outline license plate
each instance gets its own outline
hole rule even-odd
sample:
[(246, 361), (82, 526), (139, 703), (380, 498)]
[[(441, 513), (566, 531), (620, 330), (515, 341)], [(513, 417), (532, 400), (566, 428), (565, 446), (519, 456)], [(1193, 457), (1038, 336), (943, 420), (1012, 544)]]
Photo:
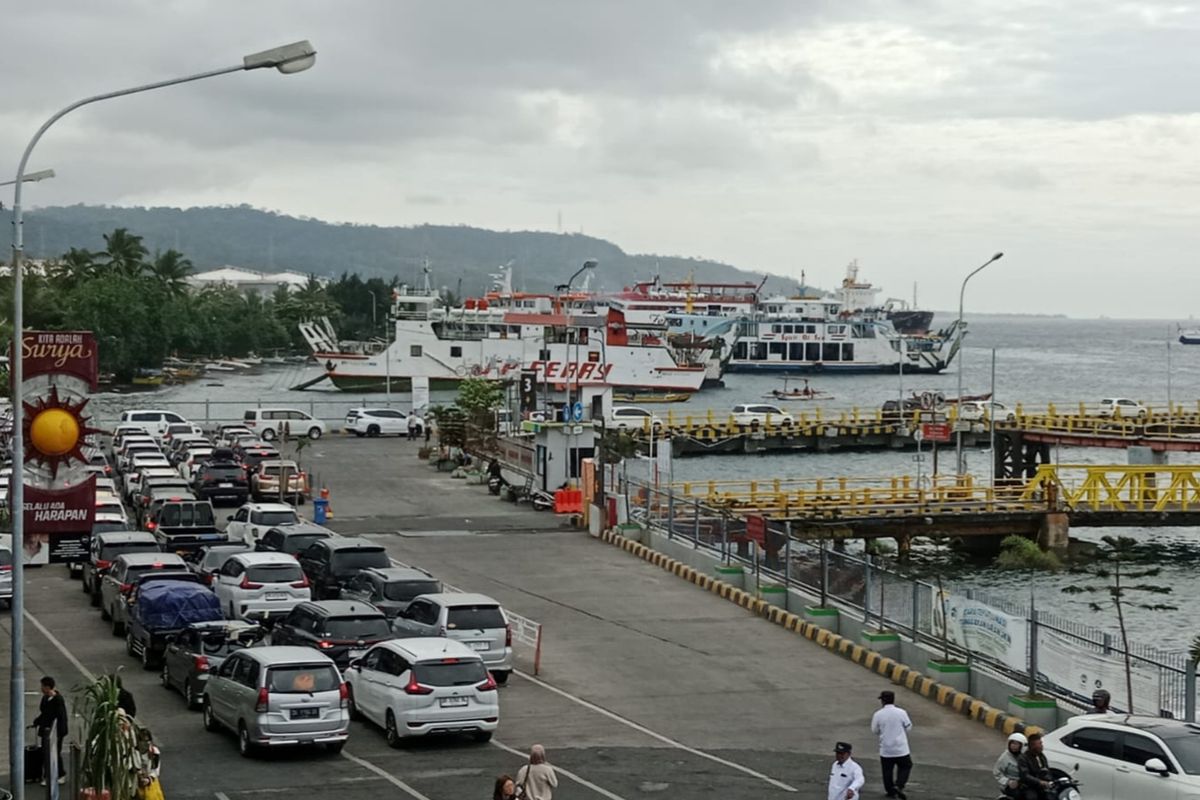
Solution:
[(265, 599), (269, 601), (280, 601), (288, 599), (288, 594), (280, 592), (274, 592), (270, 593), (267, 593)]
[(232, 488), (232, 483), (230, 482), (224, 482), (219, 484), (219, 488)]
[(298, 708), (290, 710), (290, 719), (311, 719), (319, 717), (319, 708)]
[(486, 650), (490, 650), (490, 643), (486, 641), (473, 641), (469, 643), (472, 649), (479, 651)]
[(440, 699), (440, 707), (464, 707), (468, 705), (468, 698), (464, 697), (445, 697)]

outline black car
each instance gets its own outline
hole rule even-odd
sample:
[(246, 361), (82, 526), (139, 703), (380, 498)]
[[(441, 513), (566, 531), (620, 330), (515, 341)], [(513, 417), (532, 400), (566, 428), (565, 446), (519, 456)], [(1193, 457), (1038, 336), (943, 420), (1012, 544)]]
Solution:
[(314, 543), (320, 540), (338, 537), (336, 533), (319, 525), (305, 521), (295, 524), (270, 528), (255, 544), (255, 551), (281, 552), (297, 557)]
[(284, 618), (277, 623), (271, 634), (271, 645), (309, 646), (330, 657), (340, 669), (346, 669), (350, 661), (361, 656), (370, 646), (393, 637), (386, 615), (369, 604), (343, 601), (325, 601), (321, 602), (305, 602), (298, 605)]
[(201, 708), (204, 689), (209, 673), (214, 670), (234, 651), (259, 644), (264, 636), (264, 630), (256, 624), (238, 620), (225, 620), (192, 623), (172, 637), (166, 646), (162, 661), (161, 683), (165, 688), (176, 689), (182, 693), (189, 709)]
[(281, 457), (275, 446), (258, 441), (240, 443), (234, 446), (233, 450), (235, 458), (242, 464), (245, 469), (247, 477), (252, 473), (256, 472), (260, 463), (269, 460), (277, 460)]
[(362, 601), (371, 604), (380, 610), (390, 619), (408, 607), (413, 599), (423, 594), (440, 594), (443, 590), (441, 582), (424, 571), (409, 567), (389, 567), (385, 568), (372, 568), (361, 570), (342, 591), (341, 599)]
[(343, 587), (347, 585), (360, 570), (371, 568), (386, 568), (392, 565), (383, 546), (358, 537), (339, 537), (319, 540), (308, 547), (299, 557), (300, 564), (311, 585), (313, 597), (318, 600), (338, 598)]
[(173, 476), (148, 476), (142, 479), (138, 492), (130, 499), (135, 517), (140, 518), (155, 499), (175, 497), (182, 499), (194, 499), (195, 497), (187, 481), (177, 475)]
[(91, 605), (100, 606), (100, 587), (103, 579), (118, 556), (125, 553), (154, 552), (159, 550), (158, 541), (148, 532), (123, 530), (115, 532), (93, 532), (91, 539), (88, 560), (83, 564), (82, 585), (83, 591), (90, 596)]
[(203, 464), (196, 470), (193, 482), (193, 489), (199, 498), (209, 500), (215, 503), (219, 500), (229, 500), (239, 505), (245, 502), (249, 495), (249, 482), (247, 474), (242, 465), (232, 461), (219, 461), (215, 459)]
[(195, 551), (206, 545), (227, 543), (227, 535), (217, 528), (212, 505), (208, 500), (169, 500), (153, 502), (145, 515), (144, 527), (154, 534), (164, 552), (178, 553)]

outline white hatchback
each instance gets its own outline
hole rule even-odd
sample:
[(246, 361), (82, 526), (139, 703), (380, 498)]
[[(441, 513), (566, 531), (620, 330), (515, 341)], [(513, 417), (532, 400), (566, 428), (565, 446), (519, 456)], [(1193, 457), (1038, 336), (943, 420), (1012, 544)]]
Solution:
[(1148, 409), (1140, 403), (1134, 400), (1126, 398), (1103, 398), (1100, 404), (1099, 416), (1109, 418), (1117, 417), (1130, 420), (1144, 420), (1148, 415)]
[(653, 429), (659, 429), (663, 424), (661, 420), (646, 409), (634, 406), (614, 406), (610, 411), (607, 422), (608, 427), (620, 430), (630, 429), (635, 430), (643, 430), (648, 426)]
[(351, 715), (357, 714), (383, 728), (389, 745), (397, 748), (405, 738), (435, 734), (470, 734), (477, 742), (489, 741), (499, 722), (499, 704), (497, 686), (478, 654), (462, 643), (453, 640), (433, 638), (391, 639), (375, 645), (361, 658), (351, 662), (344, 676), (350, 689)]
[(212, 587), (228, 619), (263, 620), (286, 616), (298, 604), (312, 599), (309, 583), (295, 559), (283, 553), (265, 552), (245, 552), (231, 555), (217, 572)]
[(1159, 717), (1086, 714), (1071, 718), (1065, 725), (1044, 735), (1044, 751), (1050, 766), (1070, 773), (1079, 765), (1076, 775), (1087, 800), (1132, 800), (1137, 797), (1170, 800), (1200, 797), (1200, 737), (1196, 725)]

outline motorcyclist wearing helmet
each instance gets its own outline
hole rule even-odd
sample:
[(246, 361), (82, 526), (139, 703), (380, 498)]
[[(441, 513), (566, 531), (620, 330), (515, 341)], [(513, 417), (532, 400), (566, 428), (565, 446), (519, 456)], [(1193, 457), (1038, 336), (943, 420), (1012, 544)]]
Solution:
[(1092, 696), (1093, 708), (1087, 713), (1094, 714), (1116, 714), (1110, 707), (1111, 697), (1110, 693), (1104, 689), (1097, 689)]
[(1008, 737), (1005, 751), (999, 756), (993, 769), (993, 776), (1000, 787), (1004, 797), (1014, 798), (1018, 796), (1020, 775), (1018, 760), (1027, 741), (1025, 734), (1015, 732)]

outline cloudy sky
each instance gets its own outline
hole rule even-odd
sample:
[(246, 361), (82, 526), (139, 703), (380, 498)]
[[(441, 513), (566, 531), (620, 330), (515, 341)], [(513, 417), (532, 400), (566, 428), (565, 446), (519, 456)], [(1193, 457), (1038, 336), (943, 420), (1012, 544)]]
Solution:
[(296, 215), (386, 225), (461, 223), (499, 229), (557, 229), (610, 238), (628, 251), (703, 256), (833, 286), (851, 258), (891, 295), (910, 296), (917, 281), (923, 306), (953, 308), (962, 276), (999, 249), (1008, 255), (972, 282), (967, 307), (977, 310), (1184, 318), (1200, 310), (1200, 187), (1199, 6), (1187, 3), (1062, 0), (912, 0), (841, 2), (682, 0), (675, 2), (362, 2), (170, 0), (57, 0), (9, 7), (1, 51), (0, 160), (12, 172), (24, 143), (48, 113), (80, 96), (238, 62), (242, 54), (307, 37), (319, 51), (317, 68), (297, 76), (247, 72), (76, 111), (46, 137), (31, 167), (55, 167), (60, 177), (29, 189), (27, 202), (164, 205), (249, 204)]

